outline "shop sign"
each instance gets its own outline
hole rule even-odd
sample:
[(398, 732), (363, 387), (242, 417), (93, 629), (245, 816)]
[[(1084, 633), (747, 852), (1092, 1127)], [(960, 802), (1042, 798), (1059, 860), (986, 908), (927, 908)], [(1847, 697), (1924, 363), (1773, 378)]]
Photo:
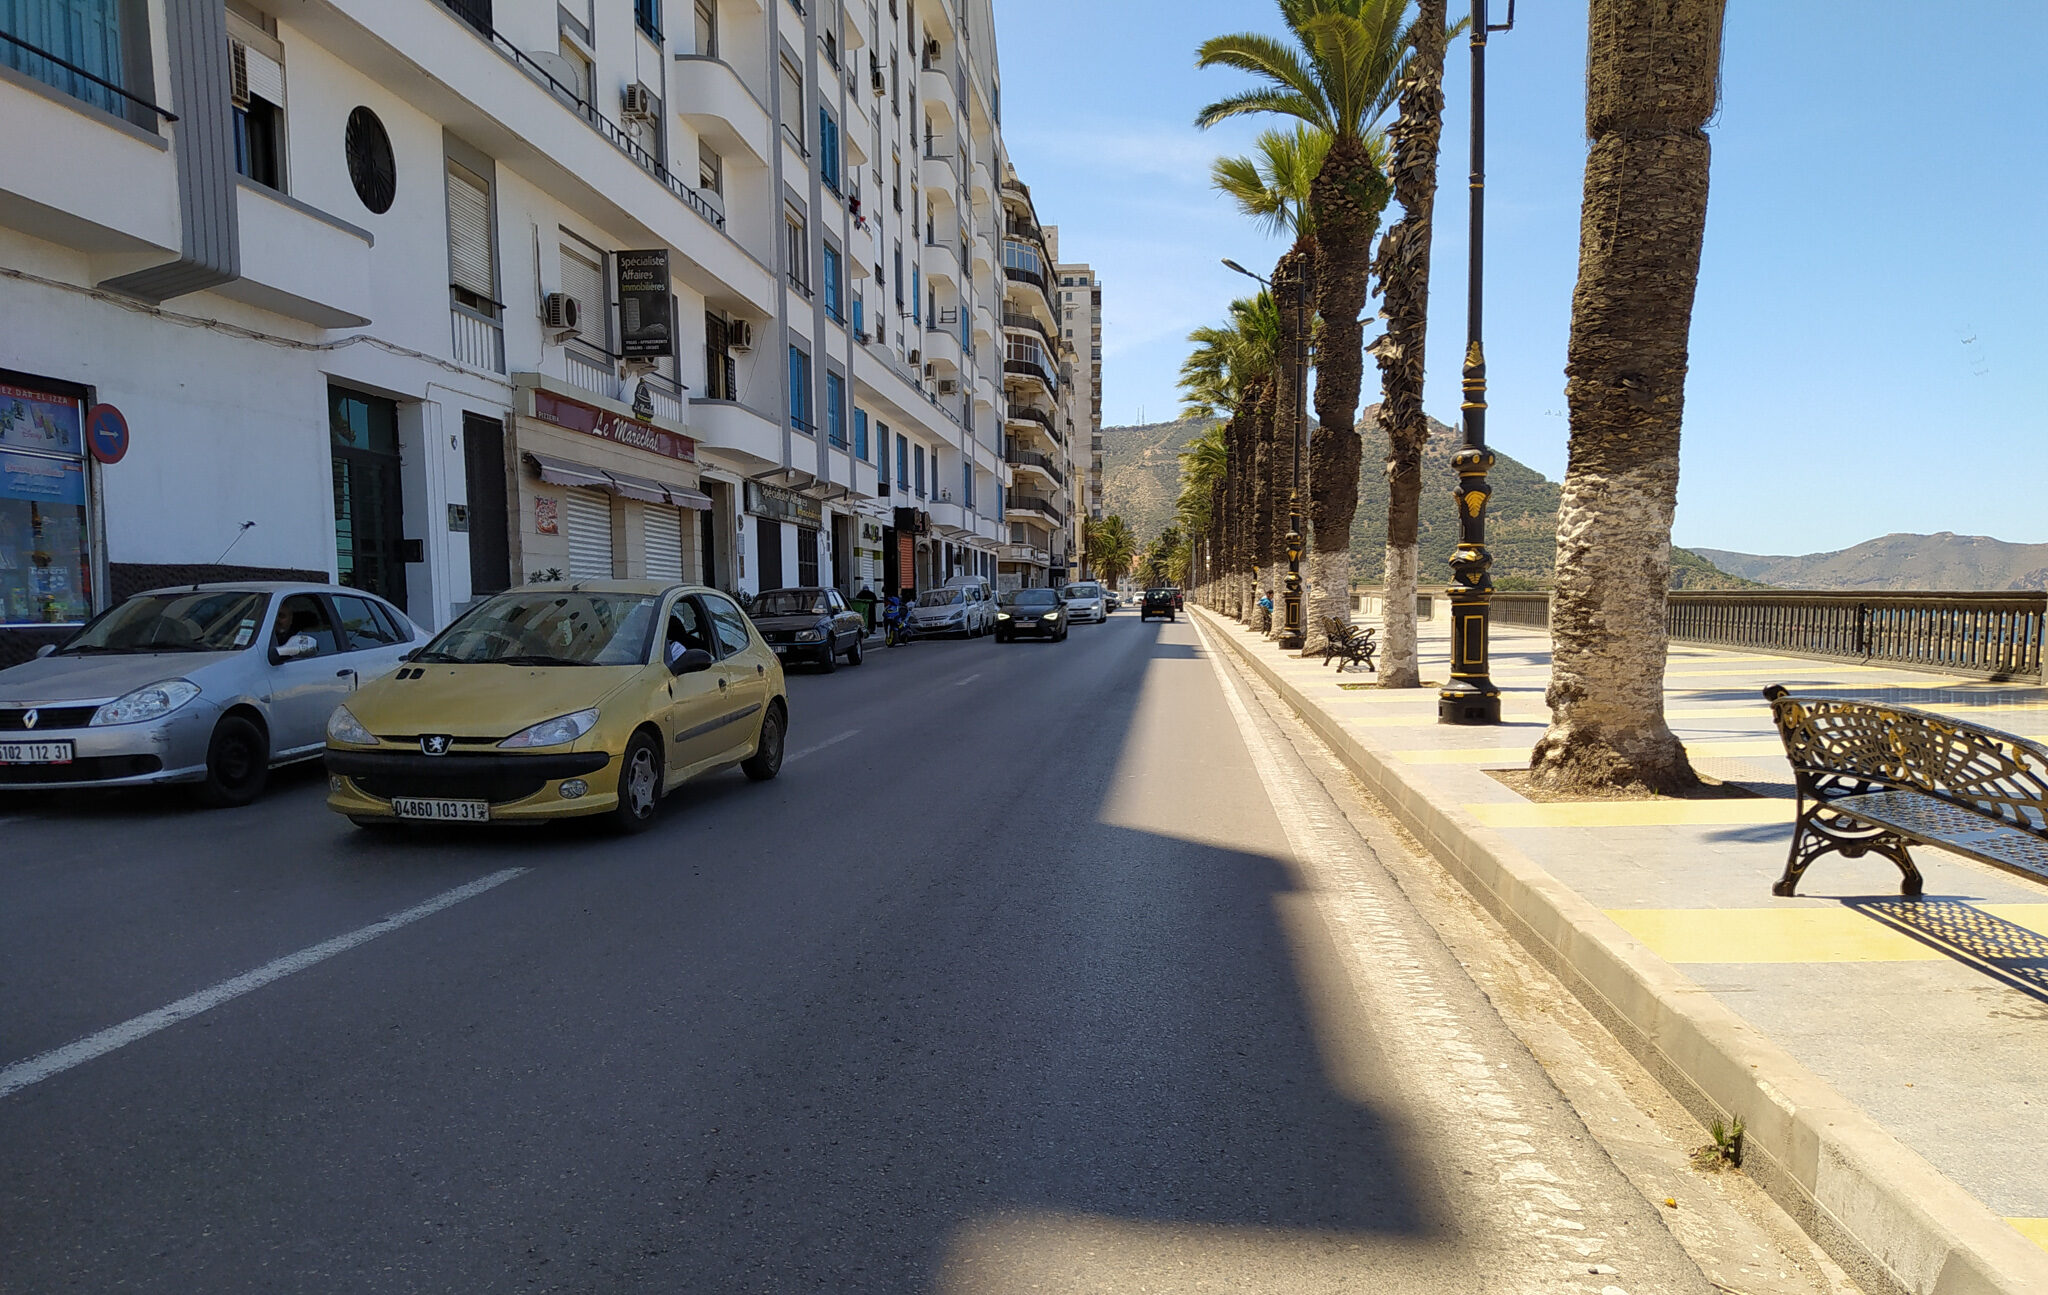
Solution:
[(0, 453), (0, 497), (31, 502), (84, 506), (85, 490), (82, 464), (78, 461), (19, 454)]
[(81, 456), (84, 450), (78, 402), (70, 398), (19, 387), (0, 385), (0, 449), (13, 449), (72, 456)]
[(559, 522), (558, 501), (552, 496), (535, 496), (534, 505), (536, 532), (541, 535), (559, 535)]
[(572, 430), (605, 439), (615, 443), (652, 452), (682, 462), (696, 463), (696, 440), (668, 432), (645, 422), (607, 411), (543, 390), (535, 390), (535, 418)]
[(746, 510), (756, 515), (812, 528), (822, 528), (822, 506), (819, 501), (781, 488), (750, 481), (746, 485)]
[(672, 295), (668, 250), (624, 251), (614, 254), (616, 289), (621, 315), (621, 354), (628, 359), (662, 358), (675, 356), (671, 309)]

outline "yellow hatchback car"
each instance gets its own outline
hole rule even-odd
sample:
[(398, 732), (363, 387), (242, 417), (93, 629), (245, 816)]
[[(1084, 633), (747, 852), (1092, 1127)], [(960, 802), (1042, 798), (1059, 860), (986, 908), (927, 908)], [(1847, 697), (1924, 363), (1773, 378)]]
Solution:
[(329, 720), (325, 756), (330, 782), (329, 807), (365, 827), (395, 821), (482, 823), (607, 814), (628, 832), (651, 824), (662, 796), (691, 778), (737, 764), (755, 781), (775, 778), (782, 763), (789, 716), (782, 667), (738, 605), (718, 591), (646, 580), (523, 586), (476, 605), (392, 673), (355, 691)]

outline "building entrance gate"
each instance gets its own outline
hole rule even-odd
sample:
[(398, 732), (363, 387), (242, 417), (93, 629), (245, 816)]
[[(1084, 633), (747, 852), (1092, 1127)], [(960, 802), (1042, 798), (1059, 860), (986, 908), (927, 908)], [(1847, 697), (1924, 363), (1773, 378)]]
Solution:
[(403, 500), (395, 401), (330, 386), (330, 423), (338, 583), (380, 595), (402, 609), (407, 607)]

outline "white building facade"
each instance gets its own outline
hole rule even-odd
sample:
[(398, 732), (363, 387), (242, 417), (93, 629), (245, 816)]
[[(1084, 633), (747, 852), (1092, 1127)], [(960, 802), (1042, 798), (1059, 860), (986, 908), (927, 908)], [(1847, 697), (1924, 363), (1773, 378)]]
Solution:
[(1058, 265), (1062, 337), (1075, 351), (1074, 378), (1077, 431), (1076, 459), (1086, 467), (1085, 487), (1078, 497), (1088, 519), (1100, 520), (1104, 515), (1102, 496), (1102, 370), (1103, 336), (1102, 286), (1091, 266), (1083, 262)]
[(0, 664), (19, 658), (130, 591), (174, 580), (298, 572), (372, 588), (436, 627), (478, 597), (536, 577), (688, 578), (743, 593), (786, 583), (921, 587), (964, 572), (994, 576), (1007, 546), (1005, 306), (1000, 90), (990, 0), (446, 0), (15, 0), (0, 15), (0, 361)]

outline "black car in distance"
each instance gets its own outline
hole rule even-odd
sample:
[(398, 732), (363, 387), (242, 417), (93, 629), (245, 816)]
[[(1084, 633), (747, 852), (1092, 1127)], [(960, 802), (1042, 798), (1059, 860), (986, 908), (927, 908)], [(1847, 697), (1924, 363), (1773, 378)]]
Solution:
[(1141, 603), (1141, 621), (1155, 616), (1163, 616), (1170, 621), (1177, 621), (1177, 590), (1170, 587), (1154, 587), (1145, 589)]
[(861, 664), (866, 625), (861, 613), (853, 610), (835, 588), (796, 587), (767, 591), (755, 596), (749, 612), (763, 639), (785, 664), (813, 661), (828, 672), (834, 670), (842, 653), (850, 666)]
[(1026, 635), (1043, 637), (1056, 641), (1064, 641), (1069, 631), (1065, 605), (1057, 589), (1033, 587), (1004, 592), (999, 598), (995, 633), (998, 642), (1007, 642)]

